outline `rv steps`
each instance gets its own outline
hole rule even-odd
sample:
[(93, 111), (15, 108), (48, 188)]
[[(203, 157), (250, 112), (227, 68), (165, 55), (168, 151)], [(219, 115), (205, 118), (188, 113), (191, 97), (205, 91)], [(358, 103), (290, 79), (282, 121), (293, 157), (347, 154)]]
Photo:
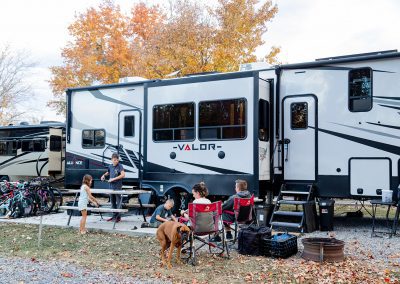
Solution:
[(302, 225), (301, 223), (297, 223), (281, 222), (271, 222), (271, 226), (273, 226), (279, 228), (294, 228), (301, 229)]
[(303, 201), (291, 200), (284, 199), (282, 200), (277, 201), (279, 205), (280, 204), (284, 204), (297, 205), (302, 205), (307, 204), (307, 201)]
[(310, 193), (307, 191), (288, 191), (286, 190), (281, 192), (282, 194), (291, 195), (307, 195)]
[(306, 230), (305, 208), (314, 200), (314, 187), (312, 184), (300, 183), (283, 183), (275, 204), (274, 210), (271, 217), (271, 229), (278, 229), (295, 230), (302, 232)]
[(302, 217), (304, 213), (302, 212), (304, 211), (286, 211), (280, 210), (275, 212), (275, 215), (287, 216), (291, 216)]

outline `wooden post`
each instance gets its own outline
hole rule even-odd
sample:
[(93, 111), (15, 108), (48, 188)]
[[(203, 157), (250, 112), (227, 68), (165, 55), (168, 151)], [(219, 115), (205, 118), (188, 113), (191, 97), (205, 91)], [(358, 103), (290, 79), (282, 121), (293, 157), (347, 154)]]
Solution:
[(40, 217), (39, 231), (38, 236), (38, 247), (40, 247), (42, 234), (42, 229), (43, 225), (42, 224), (43, 214), (41, 214)]

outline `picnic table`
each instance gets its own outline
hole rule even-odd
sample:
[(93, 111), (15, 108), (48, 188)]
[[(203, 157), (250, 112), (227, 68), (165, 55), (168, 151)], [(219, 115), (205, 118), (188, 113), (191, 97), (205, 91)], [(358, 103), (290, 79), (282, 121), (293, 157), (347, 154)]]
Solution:
[[(123, 190), (101, 189), (91, 189), (91, 194), (122, 195), (119, 202), (117, 208), (92, 207), (88, 207), (87, 210), (92, 212), (105, 213), (126, 213), (130, 210), (121, 208), (124, 195), (129, 196), (138, 196), (143, 193), (149, 193), (149, 190), (143, 190), (137, 189), (129, 190)], [(64, 191), (68, 193), (75, 193), (74, 201), (73, 202), (74, 206), (60, 206), (60, 209), (69, 210), (79, 210), (77, 205), (76, 207), (78, 197), (80, 193), (80, 189), (69, 189)], [(139, 204), (130, 204), (129, 207), (138, 207), (141, 212), (145, 222), (147, 222), (146, 217), (144, 212), (144, 208), (153, 208), (156, 206), (153, 204), (143, 204), (140, 198), (138, 198)], [(71, 221), (72, 213), (68, 219), (67, 226), (69, 226)], [(115, 229), (116, 223), (116, 218), (113, 224), (113, 229)]]

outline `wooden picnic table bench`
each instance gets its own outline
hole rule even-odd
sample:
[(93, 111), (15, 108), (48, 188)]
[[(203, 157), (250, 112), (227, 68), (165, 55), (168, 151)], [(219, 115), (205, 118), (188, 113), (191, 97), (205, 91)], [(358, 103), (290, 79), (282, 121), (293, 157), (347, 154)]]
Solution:
[[(113, 208), (95, 207), (87, 207), (87, 211), (102, 213), (127, 213), (128, 209), (121, 209), (123, 197), (123, 195), (139, 195), (143, 193), (149, 193), (149, 190), (141, 190), (133, 189), (123, 190), (101, 189), (95, 189), (91, 189), (91, 194), (96, 194), (121, 195), (117, 210)], [(127, 207), (131, 207), (140, 208), (144, 221), (147, 222), (146, 217), (144, 212), (144, 208), (154, 208), (156, 204), (142, 204), (142, 203), (139, 197), (138, 200), (139, 204), (128, 204)], [(71, 193), (75, 193), (75, 197), (73, 203), (73, 204), (77, 204), (78, 196), (80, 192), (80, 189), (66, 189), (66, 192)], [(77, 206), (60, 206), (60, 209), (69, 210), (79, 210)], [(68, 218), (67, 226), (69, 227), (72, 214)], [(115, 219), (113, 225), (113, 229), (115, 229), (117, 219)]]

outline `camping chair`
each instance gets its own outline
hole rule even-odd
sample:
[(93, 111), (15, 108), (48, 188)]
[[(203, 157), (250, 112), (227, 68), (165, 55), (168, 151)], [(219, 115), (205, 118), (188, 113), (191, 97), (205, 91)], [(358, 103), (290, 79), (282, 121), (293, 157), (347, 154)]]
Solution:
[[(258, 225), (258, 221), (256, 217), (255, 211), (254, 200), (254, 194), (249, 198), (244, 198), (234, 197), (234, 212), (226, 210), (223, 211), (224, 214), (233, 215), (234, 221), (232, 222), (224, 220), (223, 223), (231, 228), (234, 232), (234, 237), (232, 241), (233, 245), (236, 241), (238, 236), (239, 225), (250, 225), (254, 223)], [(233, 224), (233, 229), (232, 227)]]
[[(196, 254), (203, 246), (208, 246), (210, 253), (222, 256), (226, 252), (227, 257), (229, 258), (229, 250), (225, 238), (225, 234), (224, 227), (222, 223), (222, 203), (220, 201), (209, 204), (197, 204), (189, 203), (189, 221), (188, 225), (191, 227), (191, 231), (188, 242), (184, 244), (183, 243), (182, 258), (186, 259), (194, 265), (196, 265)], [(222, 242), (218, 243), (214, 243), (210, 241), (211, 237), (216, 234), (220, 234), (222, 238)]]

